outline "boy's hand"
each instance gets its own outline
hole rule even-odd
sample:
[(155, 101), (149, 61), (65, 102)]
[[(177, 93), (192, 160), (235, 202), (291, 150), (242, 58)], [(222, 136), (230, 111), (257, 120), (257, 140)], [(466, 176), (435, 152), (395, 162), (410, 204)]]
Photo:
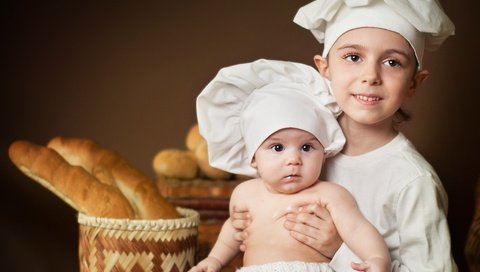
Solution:
[(284, 226), (286, 229), (290, 231), (290, 235), (297, 240), (309, 246), (328, 258), (331, 259), (343, 242), (338, 233), (328, 210), (323, 206), (317, 203), (311, 204), (300, 207), (299, 211), (287, 214)]
[(248, 211), (249, 210), (243, 210), (239, 209), (234, 206), (233, 208), (233, 212), (231, 218), (231, 222), (233, 226), (236, 230), (236, 232), (234, 235), (234, 239), (240, 242), (241, 242), (240, 249), (244, 253), (246, 248), (245, 241), (248, 235), (246, 229), (249, 225), (251, 222), (250, 215)]

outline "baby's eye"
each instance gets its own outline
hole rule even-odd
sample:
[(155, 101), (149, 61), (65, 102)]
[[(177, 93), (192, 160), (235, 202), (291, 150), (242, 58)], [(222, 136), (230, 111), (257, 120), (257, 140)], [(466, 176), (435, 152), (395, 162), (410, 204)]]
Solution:
[(281, 144), (276, 144), (272, 145), (271, 149), (277, 152), (283, 151), (284, 150), (284, 146)]
[(313, 148), (313, 146), (309, 144), (304, 144), (301, 148), (302, 151), (308, 152), (312, 150)]

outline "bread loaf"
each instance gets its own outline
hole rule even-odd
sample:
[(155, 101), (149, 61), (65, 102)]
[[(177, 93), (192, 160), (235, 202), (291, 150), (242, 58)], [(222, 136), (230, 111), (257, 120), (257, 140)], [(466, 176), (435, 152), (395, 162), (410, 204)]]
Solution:
[(201, 143), (205, 141), (203, 137), (200, 135), (199, 130), (198, 124), (195, 124), (190, 127), (190, 128), (185, 139), (185, 142), (187, 149), (191, 151), (195, 151), (196, 147)]
[(207, 144), (205, 140), (201, 135), (199, 131), (198, 123), (197, 123), (190, 127), (185, 141), (187, 149), (193, 152), (197, 163), (200, 170), (199, 176), (208, 178), (214, 180), (225, 180), (231, 178), (232, 174), (217, 168), (212, 167), (209, 162), (208, 157), (208, 149)]
[(160, 178), (164, 177), (168, 178), (192, 179), (197, 176), (198, 169), (196, 159), (193, 152), (184, 150), (174, 149), (166, 149), (158, 152), (154, 157), (152, 162), (152, 166), (159, 179)]
[(50, 148), (54, 149), (71, 164), (83, 167), (105, 183), (117, 187), (127, 199), (135, 212), (137, 218), (146, 219), (173, 218), (179, 218), (180, 216), (173, 205), (166, 201), (161, 195), (153, 181), (143, 174), (129, 163), (117, 153), (111, 150), (102, 147), (92, 140), (87, 139), (73, 138), (55, 137), (46, 145)]
[(94, 177), (81, 167), (71, 165), (61, 156), (55, 151), (49, 148), (35, 144), (28, 141), (20, 140), (12, 143), (9, 148), (9, 156), (12, 162), (25, 174), (45, 187), (79, 212), (98, 217), (121, 218), (135, 218), (134, 211), (125, 197), (117, 188), (104, 184)]
[(232, 174), (223, 170), (213, 167), (210, 165), (208, 157), (208, 149), (206, 141), (202, 141), (204, 142), (199, 143), (195, 150), (195, 156), (197, 160), (197, 163), (200, 169), (202, 174), (206, 177), (215, 180), (227, 180), (231, 178)]

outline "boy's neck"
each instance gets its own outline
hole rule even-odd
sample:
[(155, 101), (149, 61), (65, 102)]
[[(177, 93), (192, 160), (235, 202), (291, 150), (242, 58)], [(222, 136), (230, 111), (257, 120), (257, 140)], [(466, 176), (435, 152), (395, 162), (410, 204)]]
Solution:
[(361, 124), (349, 118), (343, 113), (338, 119), (341, 127), (346, 138), (346, 143), (342, 151), (343, 154), (351, 156), (360, 155), (374, 150), (383, 146), (391, 141), (398, 133), (393, 127), (391, 120), (385, 120), (378, 124), (370, 125)]

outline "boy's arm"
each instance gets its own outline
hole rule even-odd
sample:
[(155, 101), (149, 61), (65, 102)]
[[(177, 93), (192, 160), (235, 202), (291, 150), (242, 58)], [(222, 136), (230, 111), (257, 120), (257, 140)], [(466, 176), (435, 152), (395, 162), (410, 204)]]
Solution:
[(395, 259), (392, 271), (457, 271), (457, 267), (451, 254), (451, 247), (450, 236), (447, 219), (448, 200), (445, 192), (439, 181), (436, 182), (431, 176), (420, 176), (417, 181), (411, 182), (404, 188), (399, 196), (395, 205), (397, 207), (396, 214), (399, 226), (400, 243), (399, 254), (399, 259), (401, 263)]
[[(361, 213), (352, 195), (345, 188), (333, 183), (325, 182), (326, 187), (322, 191), (326, 196), (322, 199), (322, 203), (330, 213), (334, 223), (337, 228), (338, 232), (343, 240), (366, 264), (370, 266), (371, 271), (390, 271), (391, 260), (388, 248), (382, 236), (378, 231)], [(359, 268), (365, 266), (356, 264), (353, 266)]]

